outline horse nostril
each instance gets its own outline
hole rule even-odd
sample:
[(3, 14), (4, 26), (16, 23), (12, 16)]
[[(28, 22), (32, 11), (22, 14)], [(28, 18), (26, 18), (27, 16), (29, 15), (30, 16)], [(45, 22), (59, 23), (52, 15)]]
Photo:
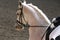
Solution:
[(54, 40), (52, 37), (51, 40)]

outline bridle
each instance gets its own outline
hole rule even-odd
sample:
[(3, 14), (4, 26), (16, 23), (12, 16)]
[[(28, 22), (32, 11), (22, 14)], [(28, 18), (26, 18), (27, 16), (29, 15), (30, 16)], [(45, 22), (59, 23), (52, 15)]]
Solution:
[[(27, 21), (25, 20), (23, 12), (23, 6), (21, 1), (18, 2), (18, 3), (20, 7), (20, 8), (17, 9), (21, 11), (22, 12), (16, 14), (19, 15), (19, 20), (16, 21), (18, 25), (20, 25), (22, 27), (49, 27), (47, 26), (38, 26), (34, 25), (34, 26), (29, 25)], [(48, 30), (46, 30), (43, 35), (41, 39), (42, 40), (47, 31)], [(24, 24), (22, 20), (24, 20), (25, 23)]]
[[(27, 27), (48, 27), (46, 26), (38, 26), (34, 25), (34, 26), (29, 25), (27, 21), (25, 20), (23, 12), (23, 6), (20, 0), (18, 4), (20, 5), (20, 8), (17, 9), (21, 11), (19, 14), (19, 22), (17, 19), (17, 23), (22, 26)], [(22, 20), (24, 20), (25, 24), (24, 24)], [(17, 14), (18, 16), (18, 13)]]
[[(21, 26), (26, 27), (30, 26), (26, 20), (25, 20), (23, 12), (23, 7), (21, 3), (21, 1), (19, 1), (18, 5), (21, 7), (17, 9), (19, 10), (16, 11), (21, 10), (19, 11), (21, 12), (16, 14), (19, 15), (19, 20), (17, 20), (17, 24)], [(22, 20), (24, 20), (25, 24), (24, 24)]]

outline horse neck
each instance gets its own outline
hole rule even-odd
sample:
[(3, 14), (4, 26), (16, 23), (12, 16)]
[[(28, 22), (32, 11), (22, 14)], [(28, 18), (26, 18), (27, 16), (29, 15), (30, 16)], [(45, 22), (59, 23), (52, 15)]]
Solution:
[(50, 24), (50, 21), (47, 17), (40, 9), (36, 9), (35, 7), (27, 5), (28, 4), (23, 4), (23, 10), (25, 17), (25, 18), (28, 22), (30, 25), (38, 25), (42, 26), (40, 25), (46, 26)]

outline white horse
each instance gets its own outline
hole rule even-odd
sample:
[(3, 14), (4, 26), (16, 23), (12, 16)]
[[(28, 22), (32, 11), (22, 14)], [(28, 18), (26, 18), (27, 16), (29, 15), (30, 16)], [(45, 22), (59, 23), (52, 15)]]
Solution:
[[(22, 4), (23, 8), (24, 17), (26, 21), (27, 21), (29, 25), (34, 26), (34, 25), (43, 26), (47, 26), (51, 24), (50, 20), (48, 18), (45, 14), (46, 13), (42, 13), (44, 12), (36, 6), (30, 3), (28, 5), (25, 0)], [(42, 30), (44, 30), (40, 27), (29, 27), (29, 40), (41, 40), (41, 35), (42, 37), (41, 33), (42, 35)], [(19, 16), (17, 14), (17, 20), (19, 20)], [(17, 10), (17, 13), (21, 12), (19, 11), (21, 10)], [(17, 7), (20, 8), (20, 5)]]

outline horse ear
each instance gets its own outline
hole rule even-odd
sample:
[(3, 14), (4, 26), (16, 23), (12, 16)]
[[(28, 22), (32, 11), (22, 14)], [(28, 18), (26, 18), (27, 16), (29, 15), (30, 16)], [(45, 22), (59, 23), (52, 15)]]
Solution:
[(26, 5), (26, 0), (24, 0), (23, 4), (24, 2)]

